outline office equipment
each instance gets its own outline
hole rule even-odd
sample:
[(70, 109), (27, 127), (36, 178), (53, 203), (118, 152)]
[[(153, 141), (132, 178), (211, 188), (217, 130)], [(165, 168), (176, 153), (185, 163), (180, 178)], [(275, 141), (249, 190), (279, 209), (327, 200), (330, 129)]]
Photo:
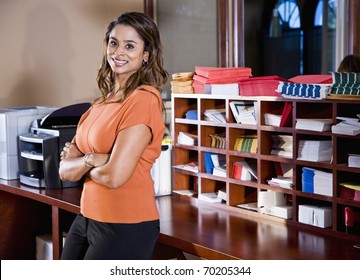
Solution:
[(43, 117), (59, 108), (56, 107), (51, 107), (36, 106), (32, 107), (24, 107), (4, 108), (0, 108), (0, 178), (10, 180), (19, 178), (18, 149), (18, 143), (17, 139), (19, 135), (28, 132), (32, 122), (35, 120)]
[(82, 114), (90, 107), (90, 103), (81, 103), (64, 107), (56, 110), (42, 119), (33, 123), (29, 133), (19, 135), (19, 172), (20, 182), (34, 187), (43, 188), (72, 187), (80, 184), (80, 182), (70, 182), (60, 180), (58, 170), (59, 168), (60, 154), (66, 142), (70, 142), (73, 138), (76, 132), (77, 124)]
[(171, 186), (171, 155), (172, 145), (163, 143), (160, 156), (156, 161), (153, 166), (151, 170), (151, 174), (154, 181), (154, 188), (156, 196), (167, 195), (171, 194), (172, 187)]

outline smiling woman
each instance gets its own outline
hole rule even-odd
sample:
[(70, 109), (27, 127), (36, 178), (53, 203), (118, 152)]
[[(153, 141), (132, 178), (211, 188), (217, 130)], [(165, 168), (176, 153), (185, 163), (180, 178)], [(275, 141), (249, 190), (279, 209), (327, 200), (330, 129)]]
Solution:
[(162, 101), (160, 92), (166, 82), (168, 74), (163, 68), (162, 50), (159, 32), (155, 23), (142, 13), (133, 12), (123, 14), (109, 24), (105, 34), (102, 63), (98, 72), (97, 81), (101, 96), (93, 101), (92, 106), (80, 119), (75, 137), (71, 143), (66, 143), (61, 159), (59, 172), (62, 179), (70, 181), (84, 178), (84, 185), (80, 204), (81, 214), (76, 217), (70, 229), (61, 259), (149, 259), (159, 234), (159, 216), (155, 201), (154, 186), (150, 171), (153, 164), (160, 154), (165, 125), (162, 118)]
[(133, 74), (140, 69), (142, 65), (146, 65), (149, 56), (149, 52), (144, 50), (144, 42), (133, 27), (124, 25), (115, 26), (110, 35), (110, 39), (107, 48), (107, 60), (113, 71), (118, 78), (118, 84), (115, 85), (115, 89), (114, 96), (118, 95), (121, 99), (123, 94), (122, 90), (125, 86), (126, 80)]

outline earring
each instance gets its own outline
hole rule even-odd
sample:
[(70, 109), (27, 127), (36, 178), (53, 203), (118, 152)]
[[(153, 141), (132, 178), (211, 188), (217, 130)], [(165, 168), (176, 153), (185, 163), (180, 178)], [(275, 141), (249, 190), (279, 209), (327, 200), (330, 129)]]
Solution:
[(144, 60), (143, 59), (142, 65), (144, 66), (148, 64), (148, 62)]

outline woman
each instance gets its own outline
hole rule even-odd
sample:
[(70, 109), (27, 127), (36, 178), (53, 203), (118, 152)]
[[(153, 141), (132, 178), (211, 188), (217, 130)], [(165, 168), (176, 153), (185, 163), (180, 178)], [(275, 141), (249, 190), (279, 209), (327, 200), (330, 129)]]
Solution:
[(97, 80), (101, 96), (93, 101), (92, 106), (81, 118), (73, 142), (66, 144), (61, 154), (59, 173), (62, 180), (77, 181), (84, 177), (84, 185), (80, 203), (81, 214), (77, 216), (69, 230), (62, 255), (62, 259), (149, 259), (159, 234), (159, 216), (156, 206), (150, 169), (161, 152), (161, 143), (165, 128), (162, 116), (162, 102), (159, 92), (166, 82), (168, 74), (163, 68), (162, 52), (159, 31), (155, 23), (143, 13), (132, 12), (123, 14), (109, 24), (105, 34), (102, 64), (98, 72)]

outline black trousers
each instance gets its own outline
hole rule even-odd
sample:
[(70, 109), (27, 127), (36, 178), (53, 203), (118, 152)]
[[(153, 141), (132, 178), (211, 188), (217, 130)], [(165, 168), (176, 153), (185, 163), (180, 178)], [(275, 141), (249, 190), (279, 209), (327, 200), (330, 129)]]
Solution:
[(63, 251), (61, 257), (62, 260), (79, 260), (83, 259), (90, 260), (145, 260), (150, 259), (160, 231), (159, 220), (130, 224), (106, 223), (99, 222), (86, 218), (79, 214), (75, 219), (68, 233)]

